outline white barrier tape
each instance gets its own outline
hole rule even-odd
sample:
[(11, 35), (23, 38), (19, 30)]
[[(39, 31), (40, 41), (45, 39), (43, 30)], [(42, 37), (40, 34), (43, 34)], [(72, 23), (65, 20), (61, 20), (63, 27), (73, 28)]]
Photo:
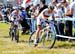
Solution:
[(31, 20), (33, 18), (25, 18)]
[(55, 35), (58, 37), (66, 38), (71, 39), (75, 39), (75, 37), (72, 37), (60, 35)]
[[(56, 21), (65, 20), (66, 21), (67, 20), (71, 21), (75, 21), (75, 18), (55, 18)], [(25, 19), (30, 19), (30, 20), (34, 18), (27, 18)], [(54, 20), (52, 18), (48, 18), (50, 20)]]
[(61, 21), (59, 20), (64, 20), (67, 21), (65, 20), (75, 21), (75, 18), (57, 18), (54, 20), (59, 21), (57, 20)]
[[(67, 21), (65, 20), (75, 21), (75, 18), (55, 18), (56, 21), (64, 20)], [(50, 20), (52, 20), (52, 18), (47, 18)]]

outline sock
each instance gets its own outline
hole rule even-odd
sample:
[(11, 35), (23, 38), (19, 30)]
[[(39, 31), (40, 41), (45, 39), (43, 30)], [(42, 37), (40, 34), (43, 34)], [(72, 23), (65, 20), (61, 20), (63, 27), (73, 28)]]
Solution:
[(35, 39), (34, 42), (34, 44), (37, 44), (37, 39)]

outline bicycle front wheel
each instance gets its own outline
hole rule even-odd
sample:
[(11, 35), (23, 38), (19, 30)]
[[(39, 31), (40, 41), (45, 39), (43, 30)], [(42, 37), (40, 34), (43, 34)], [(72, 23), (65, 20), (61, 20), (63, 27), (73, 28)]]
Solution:
[(15, 29), (14, 36), (15, 38), (15, 40), (18, 44), (19, 40), (19, 31), (16, 27)]
[(52, 29), (52, 28), (47, 32), (49, 33), (44, 34), (42, 41), (43, 41), (43, 47), (47, 48), (51, 48), (49, 49), (53, 48), (54, 44), (55, 44), (56, 38), (55, 28)]

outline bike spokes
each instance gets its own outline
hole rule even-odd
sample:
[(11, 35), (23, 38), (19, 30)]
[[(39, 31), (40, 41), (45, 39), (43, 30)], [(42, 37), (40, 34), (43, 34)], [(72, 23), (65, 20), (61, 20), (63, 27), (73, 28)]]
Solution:
[(56, 37), (55, 39), (55, 32), (54, 34), (51, 30), (47, 35), (46, 33), (43, 39), (43, 47), (50, 48), (52, 48), (54, 45)]

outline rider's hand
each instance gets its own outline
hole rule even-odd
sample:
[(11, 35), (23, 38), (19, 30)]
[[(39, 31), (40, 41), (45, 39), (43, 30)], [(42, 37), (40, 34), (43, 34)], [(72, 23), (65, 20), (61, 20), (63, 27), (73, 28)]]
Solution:
[(46, 27), (47, 26), (50, 24), (46, 23)]
[(64, 12), (63, 17), (63, 18), (67, 16), (66, 15)]

